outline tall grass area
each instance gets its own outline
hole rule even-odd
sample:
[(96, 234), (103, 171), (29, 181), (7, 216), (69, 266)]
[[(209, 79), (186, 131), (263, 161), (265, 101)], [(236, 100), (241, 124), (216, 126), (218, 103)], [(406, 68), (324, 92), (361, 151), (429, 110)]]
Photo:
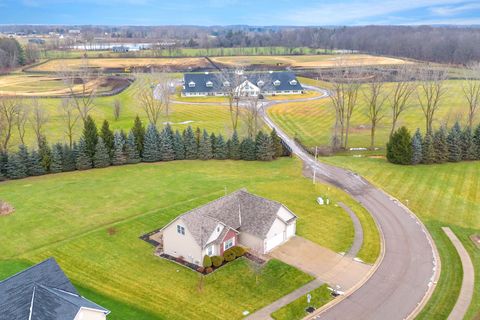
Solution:
[[(70, 279), (78, 285), (81, 292), (112, 311), (111, 319), (240, 319), (244, 310), (255, 311), (310, 281), (312, 277), (279, 261), (272, 260), (263, 269), (257, 281), (255, 272), (250, 268), (247, 260), (241, 259), (204, 278), (192, 271), (154, 256), (154, 247), (138, 238), (143, 234), (161, 227), (182, 213), (235, 190), (245, 187), (251, 192), (282, 202), (298, 215), (297, 234), (338, 252), (347, 250), (353, 242), (354, 230), (348, 214), (336, 206), (318, 206), (315, 200), (318, 195), (328, 193), (333, 202), (342, 201), (356, 210), (358, 205), (344, 193), (336, 189), (314, 184), (301, 176), (301, 163), (298, 159), (285, 158), (272, 162), (214, 161), (181, 161), (166, 163), (132, 165), (79, 172), (65, 173), (0, 183), (1, 198), (17, 208), (13, 214), (0, 218), (0, 279), (51, 256), (55, 257)], [(364, 228), (365, 236), (374, 239), (379, 235), (373, 223), (369, 228)], [(375, 260), (377, 244), (367, 242), (365, 251)], [(364, 212), (357, 212), (361, 216), (370, 217)]]
[(472, 258), (476, 272), (474, 298), (465, 319), (473, 319), (480, 311), (480, 251), (468, 237), (472, 235), (480, 233), (480, 162), (449, 163), (438, 165), (403, 166), (390, 164), (383, 159), (338, 156), (321, 159), (323, 161), (350, 169), (360, 174), (401, 201), (420, 217), (432, 235), (439, 251), (442, 264), (442, 270), (440, 279), (431, 299), (421, 314), (417, 319), (446, 319), (456, 301), (462, 283), (462, 269), (459, 257), (454, 247), (441, 229), (444, 225), (450, 227), (462, 242)]
[[(329, 97), (321, 100), (298, 103), (287, 103), (274, 106), (268, 110), (269, 116), (291, 136), (296, 136), (307, 146), (325, 146), (330, 144), (335, 118), (334, 110)], [(450, 80), (446, 82), (447, 93), (441, 102), (441, 106), (435, 116), (434, 127), (438, 127), (446, 121), (451, 127), (458, 118), (462, 124), (466, 124), (468, 107), (462, 91), (461, 80)], [(364, 97), (364, 93), (360, 92), (358, 98), (359, 103), (352, 115), (348, 147), (370, 147), (370, 122), (367, 116), (367, 108)], [(423, 114), (415, 94), (411, 98), (412, 106), (401, 115), (397, 128), (404, 125), (412, 132), (418, 128), (425, 132), (425, 123)], [(385, 116), (376, 129), (376, 146), (384, 150), (391, 128), (391, 114), (388, 103), (384, 108)], [(300, 79), (302, 82), (328, 88), (328, 84), (316, 81)], [(387, 84), (386, 89), (390, 88), (392, 84)]]

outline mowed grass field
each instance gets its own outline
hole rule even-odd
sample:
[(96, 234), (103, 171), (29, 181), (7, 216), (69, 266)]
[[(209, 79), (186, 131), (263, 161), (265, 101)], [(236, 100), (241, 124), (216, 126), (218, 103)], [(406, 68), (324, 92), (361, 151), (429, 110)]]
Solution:
[[(297, 103), (288, 103), (276, 105), (268, 110), (269, 115), (278, 124), (291, 136), (296, 136), (307, 146), (329, 146), (335, 119), (335, 114), (330, 97), (320, 100)], [(462, 91), (461, 80), (449, 80), (446, 84), (446, 93), (441, 102), (441, 106), (435, 116), (434, 126), (438, 127), (446, 120), (451, 127), (458, 118), (464, 125), (467, 119), (468, 106)], [(367, 113), (367, 107), (363, 92), (359, 92), (358, 104), (352, 116), (348, 147), (370, 147), (370, 123)], [(413, 133), (418, 127), (425, 133), (425, 123), (423, 113), (414, 93), (411, 99), (411, 107), (402, 114), (396, 128), (405, 125)], [(384, 149), (391, 129), (391, 116), (390, 107), (387, 103), (384, 108), (384, 117), (376, 129), (376, 146)], [(328, 87), (328, 84), (311, 80), (301, 79), (305, 83), (314, 84), (321, 87)], [(386, 89), (391, 88), (391, 84), (387, 84)]]
[(480, 251), (469, 238), (472, 234), (480, 234), (480, 162), (474, 162), (452, 163), (437, 165), (400, 166), (387, 163), (384, 159), (372, 158), (358, 158), (342, 156), (322, 158), (323, 161), (339, 166), (345, 167), (357, 172), (378, 186), (398, 199), (422, 219), (433, 237), (440, 254), (442, 265), (441, 277), (430, 301), (417, 319), (446, 319), (456, 301), (462, 283), (462, 269), (459, 257), (450, 241), (440, 227), (449, 226), (461, 241), (469, 253), (474, 264), (476, 275), (474, 297), (468, 313), (465, 319), (477, 319), (480, 312)]
[(343, 66), (356, 66), (379, 65), (392, 65), (410, 63), (405, 60), (394, 58), (375, 56), (363, 54), (345, 54), (343, 55), (335, 54), (329, 55), (304, 55), (282, 56), (234, 56), (212, 57), (211, 59), (215, 62), (227, 65), (238, 66), (244, 66), (253, 64), (268, 65), (276, 65), (289, 66), (295, 68), (318, 68), (335, 67), (341, 64)]
[(361, 255), (365, 260), (375, 260), (378, 255), (378, 233), (371, 218), (360, 206), (341, 191), (311, 182), (301, 176), (301, 162), (293, 158), (285, 158), (272, 162), (214, 161), (187, 161), (114, 167), (88, 171), (59, 174), (0, 183), (1, 198), (16, 207), (15, 213), (0, 218), (0, 242), (2, 246), (0, 253), (0, 277), (4, 277), (51, 256), (55, 257), (70, 279), (80, 287), (80, 292), (113, 311), (109, 319), (241, 319), (243, 310), (254, 311), (310, 281), (312, 277), (273, 259), (262, 270), (258, 283), (246, 260), (241, 259), (204, 278), (201, 284), (199, 274), (152, 255), (155, 248), (138, 238), (143, 234), (161, 227), (183, 212), (224, 195), (226, 189), (230, 192), (245, 187), (251, 192), (282, 202), (298, 215), (297, 234), (336, 251), (346, 251), (352, 243), (354, 230), (349, 216), (335, 205), (318, 206), (315, 200), (318, 195), (328, 194), (333, 202), (343, 201), (354, 209), (361, 219), (366, 238)]

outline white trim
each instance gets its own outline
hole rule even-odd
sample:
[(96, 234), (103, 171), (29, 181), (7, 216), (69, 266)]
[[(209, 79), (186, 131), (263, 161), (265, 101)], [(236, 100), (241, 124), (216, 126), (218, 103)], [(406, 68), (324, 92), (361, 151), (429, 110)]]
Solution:
[[(231, 238), (223, 242), (224, 251), (225, 251), (233, 247), (234, 245), (235, 247), (235, 237), (234, 237), (232, 238)], [(228, 244), (231, 240), (232, 245), (227, 248), (227, 242)]]
[(35, 294), (36, 286), (34, 286), (33, 289), (31, 302), (30, 307), (29, 317), (28, 320), (31, 320), (33, 312), (33, 306)]

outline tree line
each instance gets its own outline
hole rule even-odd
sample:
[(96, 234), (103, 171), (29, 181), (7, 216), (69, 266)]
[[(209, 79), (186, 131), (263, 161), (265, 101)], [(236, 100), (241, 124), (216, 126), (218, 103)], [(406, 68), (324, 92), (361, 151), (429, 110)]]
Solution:
[(426, 133), (423, 137), (419, 128), (412, 137), (410, 133), (406, 127), (402, 127), (393, 134), (387, 144), (387, 160), (392, 163), (407, 165), (411, 164), (415, 165), (420, 163), (427, 164), (476, 160), (480, 160), (480, 123), (474, 130), (469, 126), (463, 127), (457, 122), (448, 130), (444, 125), (434, 132)]
[(23, 47), (16, 39), (12, 38), (0, 38), (0, 73), (6, 72), (11, 69), (31, 63), (35, 62), (38, 58), (38, 51), (36, 46), (30, 44)]
[(81, 138), (72, 145), (57, 143), (50, 146), (43, 135), (39, 140), (37, 149), (30, 149), (21, 144), (17, 152), (0, 151), (0, 180), (9, 179), (20, 179), (25, 177), (78, 170), (84, 170), (144, 162), (151, 162), (181, 160), (208, 160), (212, 159), (223, 160), (228, 159), (254, 161), (271, 161), (278, 157), (288, 155), (288, 151), (284, 147), (281, 140), (274, 130), (269, 134), (259, 131), (254, 139), (247, 137), (241, 140), (235, 130), (230, 138), (226, 139), (221, 134), (215, 135), (199, 128), (193, 130), (190, 126), (182, 132), (175, 130), (168, 124), (160, 131), (152, 122), (145, 128), (138, 115), (131, 129), (127, 135), (123, 130), (112, 132), (108, 120), (104, 121), (99, 131), (91, 115), (86, 117)]

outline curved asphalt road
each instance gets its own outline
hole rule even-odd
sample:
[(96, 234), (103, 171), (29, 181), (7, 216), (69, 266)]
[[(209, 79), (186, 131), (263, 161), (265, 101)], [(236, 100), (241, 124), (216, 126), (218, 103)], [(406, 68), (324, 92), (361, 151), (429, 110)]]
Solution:
[[(417, 218), (406, 208), (397, 201), (356, 174), (344, 169), (318, 162), (301, 148), (276, 125), (264, 110), (278, 102), (267, 102), (263, 104), (262, 113), (265, 122), (276, 131), (308, 168), (316, 171), (316, 177), (345, 191), (358, 201), (369, 211), (376, 221), (384, 237), (384, 256), (376, 272), (358, 289), (341, 301), (323, 312), (316, 318), (323, 319), (402, 319), (414, 317), (428, 299), (433, 289), (439, 274), (438, 255), (434, 244), (425, 228)], [(298, 100), (313, 100), (319, 97)], [(324, 91), (323, 97), (327, 96), (328, 92)]]

